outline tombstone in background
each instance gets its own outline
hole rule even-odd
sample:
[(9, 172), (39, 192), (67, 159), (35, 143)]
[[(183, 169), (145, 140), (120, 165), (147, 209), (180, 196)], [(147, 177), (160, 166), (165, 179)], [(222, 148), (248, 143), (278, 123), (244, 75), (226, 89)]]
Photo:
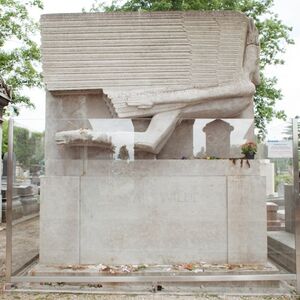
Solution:
[(269, 159), (260, 159), (261, 163), (261, 175), (266, 177), (266, 195), (269, 197), (274, 195), (275, 193), (275, 174), (274, 163), (271, 163)]
[(278, 186), (277, 187), (277, 191), (278, 197), (284, 197), (285, 190), (284, 186), (285, 188), (285, 186), (284, 182), (279, 182)]
[(272, 202), (268, 202), (266, 203), (267, 207), (267, 227), (268, 231), (276, 231), (281, 230), (281, 221), (279, 217), (277, 212), (279, 207), (278, 204)]
[[(20, 218), (24, 216), (23, 211), (23, 207), (20, 196), (18, 194), (17, 188), (13, 187), (12, 204), (12, 220), (15, 220)], [(3, 185), (2, 183), (1, 193), (3, 202), (2, 203), (2, 222), (6, 222), (7, 210), (6, 211), (7, 197), (7, 185), (5, 184)]]
[(230, 124), (222, 120), (218, 119), (207, 124), (203, 129), (206, 135), (206, 152), (207, 156), (219, 158), (230, 158), (230, 150), (231, 146), (230, 142), (230, 138), (231, 132), (235, 129)]
[[(23, 217), (23, 208), (16, 186), (16, 157), (14, 153), (13, 154), (13, 185), (12, 206), (12, 219), (14, 220)], [(1, 189), (2, 201), (3, 199), (2, 206), (2, 216), (3, 222), (6, 222), (6, 215), (7, 193), (7, 163), (8, 153), (5, 153), (3, 159), (3, 172)]]
[(37, 213), (39, 212), (39, 201), (38, 196), (39, 198), (38, 191), (38, 187), (35, 185), (30, 185), (22, 184), (21, 182), (21, 184), (15, 187), (20, 198), (20, 201), (22, 205), (23, 209), (23, 215), (25, 216)]
[[(34, 182), (22, 179), (21, 181), (16, 179), (17, 169), (17, 163), (15, 154), (13, 154), (13, 188), (12, 211), (12, 216), (13, 220), (21, 218), (21, 217), (37, 213), (39, 212), (39, 191), (37, 185), (34, 184)], [(6, 210), (7, 188), (7, 158), (9, 154), (5, 153), (3, 159), (3, 172), (1, 190), (2, 197), (3, 201), (2, 206), (2, 214), (3, 222), (7, 221), (6, 220)]]
[(31, 179), (31, 183), (34, 185), (40, 186), (40, 181), (41, 171), (42, 167), (39, 165), (31, 165), (30, 168)]
[[(16, 219), (21, 218), (23, 215), (23, 209), (21, 201), (20, 203), (20, 198), (17, 191), (15, 187), (16, 183), (16, 157), (14, 153), (13, 154), (13, 188), (12, 209), (12, 216), (13, 220)], [(5, 153), (3, 157), (3, 172), (1, 188), (2, 200), (3, 200), (2, 205), (2, 212), (3, 222), (6, 222), (6, 211), (7, 189), (7, 163), (8, 153)]]

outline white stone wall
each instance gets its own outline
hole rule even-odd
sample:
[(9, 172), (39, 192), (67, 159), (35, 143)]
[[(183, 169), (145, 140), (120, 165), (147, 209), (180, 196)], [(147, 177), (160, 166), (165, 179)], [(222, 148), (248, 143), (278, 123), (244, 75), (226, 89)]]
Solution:
[(113, 264), (174, 264), (182, 262), (204, 261), (214, 263), (265, 263), (267, 259), (267, 240), (265, 194), (265, 177), (260, 175), (260, 161), (250, 161), (250, 168), (245, 162), (242, 167), (239, 160), (235, 164), (228, 160), (142, 160), (130, 162), (102, 160), (90, 160), (84, 163), (78, 164), (76, 169), (67, 176), (47, 176), (42, 179), (40, 262), (47, 264), (94, 264), (98, 263)]

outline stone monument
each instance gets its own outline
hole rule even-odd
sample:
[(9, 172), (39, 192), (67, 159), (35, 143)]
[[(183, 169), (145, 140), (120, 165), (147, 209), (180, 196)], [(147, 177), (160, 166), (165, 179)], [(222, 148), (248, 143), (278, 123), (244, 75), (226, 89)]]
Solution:
[[(46, 264), (94, 264), (98, 263), (115, 264), (175, 264), (179, 262), (204, 261), (218, 263), (265, 263), (267, 255), (266, 234), (265, 182), (260, 173), (260, 161), (252, 161), (251, 166), (236, 164), (228, 160), (213, 161), (190, 159), (193, 152), (193, 122), (195, 118), (208, 118), (212, 119), (239, 118), (253, 119), (253, 96), (259, 80), (258, 62), (259, 58), (258, 34), (253, 22), (244, 15), (236, 12), (167, 12), (137, 13), (94, 13), (44, 15), (41, 20), (43, 71), (46, 88), (46, 135), (45, 176), (41, 182), (41, 227), (40, 262)], [(113, 160), (121, 149), (126, 146), (126, 159)]]
[(230, 136), (231, 132), (234, 128), (224, 121), (217, 119), (206, 125), (203, 129), (206, 135), (206, 155), (211, 156), (218, 158), (230, 158)]
[[(33, 183), (32, 180), (26, 180), (17, 178), (16, 173), (17, 162), (16, 160), (16, 156), (13, 152), (13, 180), (12, 215), (12, 219), (15, 220), (20, 218), (24, 216), (33, 215), (39, 213), (39, 203), (38, 186)], [(2, 221), (6, 223), (7, 217), (7, 162), (8, 155), (6, 152), (3, 157), (3, 169), (1, 190), (2, 200)]]

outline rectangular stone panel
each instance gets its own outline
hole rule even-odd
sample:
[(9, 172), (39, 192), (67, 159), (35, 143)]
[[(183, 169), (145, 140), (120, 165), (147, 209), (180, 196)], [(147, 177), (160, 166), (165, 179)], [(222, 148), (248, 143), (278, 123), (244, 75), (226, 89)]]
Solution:
[(150, 173), (146, 176), (141, 176), (131, 173), (126, 176), (118, 175), (92, 177), (82, 176), (81, 182), (80, 263), (133, 264), (145, 263), (152, 264), (163, 264), (198, 261), (223, 262), (227, 260), (227, 230), (226, 207), (226, 176), (220, 176), (168, 176), (154, 176)]
[(41, 203), (40, 226), (40, 262), (44, 264), (75, 264), (79, 263), (79, 215), (80, 177), (60, 176), (57, 177), (43, 177), (41, 180)]
[(265, 192), (266, 188), (265, 177), (261, 176), (227, 176), (228, 190), (228, 263), (266, 263), (267, 257), (267, 233), (266, 210), (266, 205)]

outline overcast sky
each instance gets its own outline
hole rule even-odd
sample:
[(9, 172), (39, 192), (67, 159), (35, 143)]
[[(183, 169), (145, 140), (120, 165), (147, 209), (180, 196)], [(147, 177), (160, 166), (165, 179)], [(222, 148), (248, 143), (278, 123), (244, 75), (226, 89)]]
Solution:
[[(282, 66), (271, 67), (268, 71), (269, 75), (276, 76), (278, 79), (278, 86), (282, 89), (284, 97), (282, 101), (278, 102), (276, 108), (285, 110), (288, 117), (293, 117), (296, 115), (300, 115), (300, 82), (299, 78), (300, 64), (300, 20), (299, 16), (300, 6), (300, 0), (275, 0), (274, 10), (284, 22), (286, 24), (293, 27), (293, 31), (291, 35), (295, 41), (295, 45), (288, 46), (283, 58), (287, 62)], [(26, 90), (26, 92), (32, 100), (36, 107), (36, 110), (21, 109), (21, 113), (17, 120), (17, 122), (21, 123), (35, 130), (43, 130), (44, 121), (38, 121), (40, 120), (44, 120), (45, 110), (45, 95), (43, 90), (38, 89)], [(44, 0), (44, 9), (42, 13), (57, 13), (80, 12), (83, 7), (88, 8), (92, 6), (93, 0)], [(41, 12), (33, 12), (37, 19)], [(278, 126), (276, 122), (272, 126)], [(107, 0), (108, 4), (111, 1)], [(35, 119), (35, 121), (28, 121)]]

